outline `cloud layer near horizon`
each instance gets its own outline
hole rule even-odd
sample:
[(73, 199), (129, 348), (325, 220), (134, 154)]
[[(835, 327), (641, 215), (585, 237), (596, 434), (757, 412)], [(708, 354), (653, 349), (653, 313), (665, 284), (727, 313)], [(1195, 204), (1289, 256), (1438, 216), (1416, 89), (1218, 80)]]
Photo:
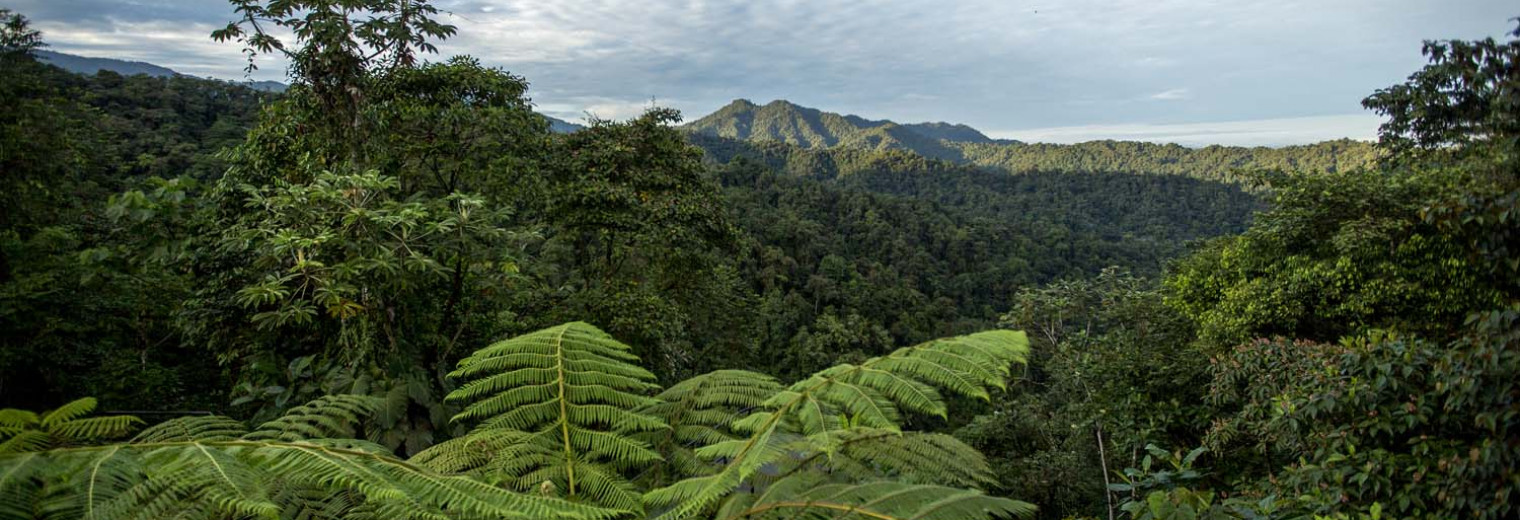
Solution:
[[(620, 0), (440, 0), (444, 21), (459, 26), (459, 36), (440, 45), (445, 55), (469, 54), (528, 78), (541, 111), (573, 121), (588, 113), (611, 118), (631, 117), (652, 103), (679, 108), (696, 118), (736, 98), (785, 99), (826, 110), (901, 121), (949, 121), (969, 124), (992, 135), (1066, 141), (1119, 136), (1193, 144), (1291, 144), (1335, 137), (1370, 138), (1377, 120), (1361, 112), (1357, 101), (1374, 90), (1397, 82), (1424, 63), (1419, 51), (1421, 39), (1497, 37), (1512, 26), (1505, 20), (1520, 13), (1509, 0), (1142, 0), (964, 0), (747, 1), (677, 0), (634, 3)], [(146, 61), (191, 74), (237, 79), (245, 64), (235, 45), (211, 42), (207, 34), (230, 18), (230, 7), (219, 0), (22, 0), (12, 8), (30, 17), (56, 51)], [(282, 79), (283, 64), (263, 61), (255, 79)]]

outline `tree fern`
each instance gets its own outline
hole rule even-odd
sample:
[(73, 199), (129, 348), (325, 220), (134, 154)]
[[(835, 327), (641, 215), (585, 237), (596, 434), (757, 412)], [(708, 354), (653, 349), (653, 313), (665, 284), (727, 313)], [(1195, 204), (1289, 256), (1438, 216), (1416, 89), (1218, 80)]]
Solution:
[(641, 497), (621, 473), (662, 460), (658, 454), (630, 435), (667, 427), (658, 417), (633, 411), (659, 402), (643, 394), (656, 390), (653, 374), (633, 364), (638, 359), (629, 348), (588, 323), (573, 322), (505, 340), (479, 350), (460, 362), (451, 376), (468, 382), (448, 396), (449, 401), (470, 403), (455, 417), (455, 421), (481, 421), (476, 431), (503, 429), (528, 433), (521, 445), (511, 447), (512, 463), (496, 466), (518, 490), (552, 487), (572, 496), (621, 509), (641, 511)]
[(256, 430), (244, 437), (250, 440), (271, 440), (294, 441), (310, 439), (351, 438), (355, 436), (355, 428), (362, 418), (371, 414), (382, 406), (381, 398), (359, 395), (341, 394), (320, 397), (286, 412), (283, 416), (263, 424)]
[[(984, 456), (974, 448), (950, 435), (922, 432), (901, 432), (852, 427), (833, 435), (831, 439), (806, 439), (798, 447), (799, 451), (812, 450), (812, 454), (786, 463), (785, 476), (815, 471), (829, 475), (830, 479), (841, 482), (867, 482), (875, 480), (890, 479), (907, 483), (926, 484), (971, 488), (979, 488), (993, 482), (994, 475)], [(820, 440), (829, 445), (819, 446)]]
[(811, 438), (818, 449), (830, 449), (830, 441), (848, 426), (866, 426), (895, 432), (903, 410), (944, 416), (946, 407), (936, 388), (985, 399), (988, 387), (1003, 387), (1012, 363), (1024, 361), (1029, 343), (1023, 332), (990, 331), (943, 339), (897, 350), (886, 356), (870, 359), (859, 365), (841, 365), (826, 369), (768, 399), (761, 410), (735, 422), (734, 429), (750, 433), (748, 438), (717, 443), (696, 451), (703, 459), (728, 461), (722, 470), (711, 475), (690, 478), (646, 494), (648, 504), (665, 509), (662, 518), (685, 518), (705, 509), (738, 488), (746, 480), (764, 468), (792, 458), (798, 438)]
[(344, 498), (334, 518), (356, 509), (378, 518), (575, 518), (602, 519), (618, 515), (617, 511), (552, 498), (513, 493), (468, 478), (445, 476), (381, 453), (351, 449), (324, 441), (287, 442), (235, 440), (231, 441), (145, 443), (63, 449), (0, 456), (0, 512), (9, 517), (78, 518), (91, 519), (170, 518), (191, 510), (196, 517), (280, 518), (293, 507), (307, 507), (277, 493), (281, 490), (309, 489)]
[(644, 472), (639, 481), (660, 484), (668, 477), (687, 477), (707, 474), (720, 469), (718, 465), (700, 459), (695, 453), (696, 449), (737, 438), (729, 426), (736, 419), (759, 407), (783, 387), (768, 375), (739, 370), (720, 370), (687, 379), (674, 385), (657, 395), (658, 403), (645, 407), (641, 412), (659, 417), (669, 425), (668, 429), (643, 433), (635, 437), (650, 444), (665, 459)]
[(138, 418), (125, 415), (94, 417), (87, 417), (97, 406), (96, 399), (85, 397), (68, 403), (56, 409), (39, 415), (29, 411), (10, 409), (0, 410), (0, 454), (25, 452), (104, 441), (124, 436), (143, 422)]
[(715, 517), (720, 520), (796, 519), (879, 520), (962, 520), (996, 518), (1030, 518), (1037, 509), (1031, 504), (1005, 498), (987, 496), (978, 491), (928, 485), (918, 485), (887, 481), (858, 484), (832, 484), (820, 481), (816, 475), (800, 475), (784, 479), (759, 494), (742, 494), (725, 505)]
[(249, 433), (246, 424), (228, 417), (211, 415), (212, 416), (191, 416), (176, 418), (148, 427), (131, 439), (132, 443), (151, 443), (197, 441), (227, 441), (241, 438)]

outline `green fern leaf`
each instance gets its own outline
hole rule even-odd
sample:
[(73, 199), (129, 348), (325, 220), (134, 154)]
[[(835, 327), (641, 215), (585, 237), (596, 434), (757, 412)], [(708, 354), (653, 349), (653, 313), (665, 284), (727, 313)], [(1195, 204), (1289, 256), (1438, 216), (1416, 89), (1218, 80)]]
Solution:
[(343, 394), (324, 396), (287, 411), (283, 416), (265, 423), (244, 438), (251, 440), (271, 440), (294, 441), (329, 438), (348, 438), (353, 436), (355, 428), (363, 418), (375, 412), (384, 403), (381, 398), (362, 395)]
[(722, 520), (821, 518), (895, 520), (960, 520), (1006, 518), (1031, 518), (1036, 510), (1035, 506), (1021, 501), (985, 495), (978, 491), (928, 485), (918, 485), (887, 481), (858, 484), (829, 484), (821, 481), (818, 475), (799, 475), (777, 483), (759, 495), (744, 495), (726, 505), (716, 517)]
[(661, 418), (669, 425), (668, 429), (642, 433), (635, 437), (655, 447), (664, 460), (650, 467), (640, 478), (641, 482), (662, 485), (667, 477), (686, 477), (708, 474), (717, 470), (719, 466), (701, 459), (694, 450), (722, 442), (732, 441), (738, 438), (729, 426), (736, 419), (759, 407), (782, 388), (771, 376), (740, 370), (719, 370), (687, 379), (670, 387), (656, 396), (659, 402), (645, 407), (641, 412)]
[(844, 482), (862, 482), (889, 479), (907, 483), (979, 488), (993, 482), (994, 474), (984, 456), (974, 448), (947, 434), (852, 428), (833, 434), (827, 439), (810, 438), (799, 441), (794, 449), (813, 454), (788, 463), (787, 475), (810, 471), (817, 471), (830, 475), (833, 480)]
[(56, 409), (39, 415), (28, 411), (9, 409), (0, 410), (0, 454), (36, 451), (57, 447), (95, 443), (124, 436), (143, 422), (139, 418), (124, 415), (97, 417), (87, 417), (96, 407), (95, 399), (87, 397), (70, 402)]
[[(519, 336), (482, 348), (460, 362), (451, 376), (467, 382), (448, 396), (448, 401), (469, 403), (454, 419), (458, 421), (479, 421), (476, 431), (507, 430), (531, 434), (515, 447), (513, 462), (492, 468), (503, 473), (517, 490), (549, 487), (617, 509), (641, 510), (640, 496), (621, 474), (662, 460), (659, 454), (631, 435), (667, 428), (661, 418), (635, 410), (660, 402), (645, 395), (658, 388), (652, 374), (634, 364), (638, 359), (629, 348), (588, 323), (574, 322)], [(459, 467), (459, 457), (434, 457), (446, 467)]]
[(50, 429), (61, 424), (90, 414), (97, 407), (97, 400), (91, 397), (86, 397), (72, 401), (42, 415), (39, 425), (44, 429)]
[(224, 416), (188, 416), (172, 419), (147, 428), (131, 439), (132, 443), (148, 443), (194, 441), (222, 441), (238, 439), (249, 433), (242, 422)]
[[(987, 387), (1002, 387), (1013, 363), (1025, 361), (1028, 351), (1028, 338), (1023, 332), (989, 331), (970, 335), (941, 339), (902, 349), (857, 365), (842, 365), (826, 369), (770, 397), (762, 409), (734, 423), (735, 430), (752, 432), (747, 439), (717, 443), (695, 451), (702, 459), (727, 461), (722, 470), (714, 474), (692, 478), (649, 492), (645, 497), (647, 504), (667, 510), (660, 518), (687, 518), (723, 499), (765, 466), (783, 463), (794, 453), (785, 443), (804, 437), (826, 440), (849, 424), (895, 431), (902, 410), (924, 413), (943, 413), (943, 401), (924, 391), (924, 387), (937, 387), (967, 396), (987, 398)], [(820, 450), (832, 450), (830, 442), (815, 445)]]
[(342, 441), (288, 442), (238, 440), (234, 441), (144, 443), (64, 449), (0, 456), (0, 513), (23, 512), (17, 517), (30, 517), (35, 510), (59, 517), (110, 520), (121, 518), (209, 518), (213, 517), (266, 518), (297, 517), (297, 511), (333, 518), (365, 515), (376, 518), (491, 518), (522, 519), (555, 518), (598, 520), (627, 514), (622, 511), (551, 498), (514, 493), (468, 478), (443, 475), (385, 454), (346, 448)]

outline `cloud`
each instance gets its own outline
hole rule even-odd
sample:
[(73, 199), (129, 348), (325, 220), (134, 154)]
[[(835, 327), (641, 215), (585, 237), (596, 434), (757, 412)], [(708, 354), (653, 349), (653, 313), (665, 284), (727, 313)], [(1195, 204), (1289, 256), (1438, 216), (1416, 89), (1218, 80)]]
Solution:
[[(1418, 51), (1421, 39), (1497, 36), (1509, 29), (1514, 0), (1464, 0), (1459, 7), (1446, 0), (1068, 0), (1034, 3), (1017, 0), (772, 0), (666, 0), (634, 3), (621, 0), (436, 0), (444, 22), (459, 26), (458, 36), (440, 44), (444, 56), (467, 53), (530, 79), (538, 106), (575, 117), (590, 109), (607, 118), (637, 113), (652, 98), (697, 117), (738, 98), (783, 99), (828, 110), (903, 121), (946, 120), (984, 128), (1016, 129), (1279, 119), (1356, 111), (1362, 96), (1402, 80), (1424, 62)], [(211, 43), (206, 33), (233, 17), (229, 5), (213, 0), (12, 0), (12, 7), (31, 17), (58, 51), (149, 61), (194, 73), (240, 80), (244, 63), (236, 45)], [(284, 64), (264, 61), (255, 79), (279, 79)]]
[(1150, 96), (1150, 99), (1166, 101), (1179, 100), (1185, 100), (1191, 98), (1191, 93), (1189, 88), (1177, 88), (1163, 91)]

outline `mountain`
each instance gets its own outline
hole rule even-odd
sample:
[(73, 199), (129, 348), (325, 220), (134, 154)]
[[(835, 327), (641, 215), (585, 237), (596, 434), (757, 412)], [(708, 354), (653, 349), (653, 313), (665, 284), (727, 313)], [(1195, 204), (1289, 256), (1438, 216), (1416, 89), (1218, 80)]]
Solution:
[(852, 115), (842, 115), (797, 105), (785, 100), (776, 100), (761, 106), (745, 99), (738, 99), (709, 115), (686, 124), (683, 128), (695, 134), (749, 141), (775, 141), (807, 148), (847, 147), (874, 150), (909, 150), (928, 157), (959, 160), (961, 154), (948, 143), (991, 143), (995, 141), (969, 126), (944, 123), (899, 124), (888, 120), (871, 120)]
[[(94, 57), (88, 57), (43, 50), (37, 50), (32, 53), (41, 61), (78, 74), (94, 75), (104, 70), (114, 72), (126, 76), (143, 75), (158, 77), (188, 76), (162, 66), (144, 62)], [(272, 92), (283, 92), (289, 87), (283, 83), (272, 81), (249, 81), (243, 82), (229, 81), (229, 83), (240, 84), (259, 91)]]
[(555, 133), (572, 133), (584, 129), (586, 126), (562, 120), (551, 116), (543, 115), (550, 122), (550, 130)]
[(1253, 170), (1340, 171), (1370, 167), (1378, 157), (1370, 142), (1342, 140), (1279, 148), (1210, 146), (1196, 149), (1173, 144), (1121, 141), (1097, 141), (1066, 145), (1035, 143), (993, 139), (966, 125), (943, 123), (900, 124), (822, 111), (779, 100), (761, 106), (740, 98), (711, 114), (682, 126), (711, 153), (714, 147), (729, 147), (723, 139), (756, 144), (781, 143), (805, 149), (856, 149), (870, 151), (903, 150), (926, 156), (1013, 174), (1040, 172), (1111, 172), (1178, 175), (1202, 179), (1240, 182), (1247, 179), (1238, 172)]
[(149, 63), (105, 58), (87, 57), (37, 49), (33, 53), (39, 60), (72, 72), (89, 75), (93, 75), (102, 70), (107, 70), (128, 76), (140, 74), (157, 77), (170, 77), (180, 75), (176, 71)]

